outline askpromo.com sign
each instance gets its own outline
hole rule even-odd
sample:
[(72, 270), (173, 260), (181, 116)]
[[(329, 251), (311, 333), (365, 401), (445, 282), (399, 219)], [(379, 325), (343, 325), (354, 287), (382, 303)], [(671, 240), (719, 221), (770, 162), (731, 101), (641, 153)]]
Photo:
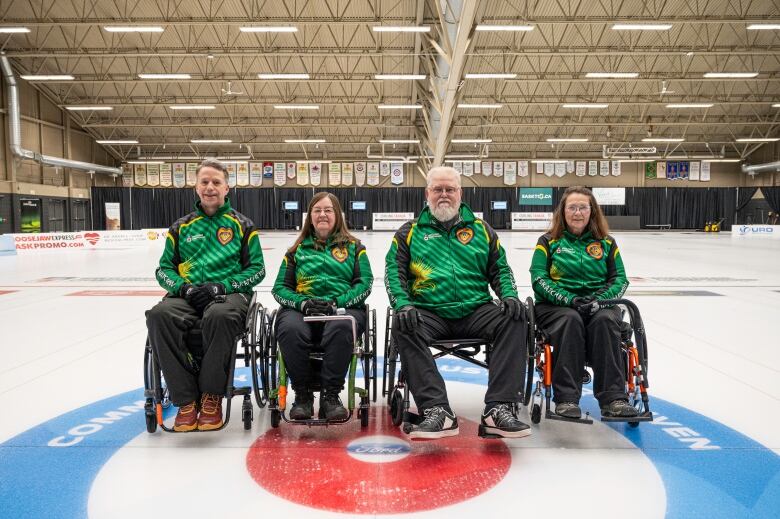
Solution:
[(519, 205), (544, 205), (549, 206), (553, 205), (552, 194), (552, 188), (519, 188)]

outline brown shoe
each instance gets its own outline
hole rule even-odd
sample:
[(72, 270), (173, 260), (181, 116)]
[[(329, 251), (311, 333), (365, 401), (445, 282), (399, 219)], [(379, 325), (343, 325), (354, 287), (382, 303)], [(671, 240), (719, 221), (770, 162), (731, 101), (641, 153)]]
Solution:
[(174, 430), (178, 432), (186, 432), (194, 430), (197, 428), (198, 416), (198, 410), (194, 401), (180, 407), (179, 406), (174, 425)]
[(202, 431), (207, 430), (212, 430), (220, 428), (223, 424), (222, 411), (222, 395), (202, 394), (200, 414), (198, 418), (197, 428)]

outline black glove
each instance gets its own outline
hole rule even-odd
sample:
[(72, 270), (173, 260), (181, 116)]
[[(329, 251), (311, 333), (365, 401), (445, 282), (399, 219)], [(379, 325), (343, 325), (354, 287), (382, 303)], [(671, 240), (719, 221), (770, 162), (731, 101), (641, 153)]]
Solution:
[(226, 291), (224, 285), (221, 283), (213, 282), (209, 282), (198, 286), (207, 292), (211, 300), (216, 300), (220, 296), (226, 296)]
[(306, 316), (319, 315), (334, 315), (336, 311), (336, 302), (319, 299), (311, 299), (304, 302), (302, 306), (302, 311)]
[(414, 332), (423, 320), (422, 316), (413, 305), (407, 305), (398, 310), (396, 314), (400, 331), (406, 333), (410, 333)]
[(503, 314), (510, 316), (514, 321), (520, 320), (524, 313), (524, 307), (518, 299), (514, 297), (508, 297), (501, 300), (500, 307)]
[(585, 297), (575, 297), (572, 301), (572, 308), (576, 309), (583, 318), (589, 317), (595, 314), (600, 308), (598, 301), (590, 295)]
[(180, 289), (180, 296), (185, 299), (188, 304), (193, 307), (200, 315), (211, 300), (207, 292), (200, 285), (184, 284)]

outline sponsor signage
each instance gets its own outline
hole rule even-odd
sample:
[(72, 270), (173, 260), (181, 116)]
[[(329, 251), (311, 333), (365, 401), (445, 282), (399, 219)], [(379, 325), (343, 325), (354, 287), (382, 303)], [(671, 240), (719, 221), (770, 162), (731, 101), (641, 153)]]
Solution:
[(390, 230), (395, 231), (406, 222), (415, 218), (415, 213), (372, 213), (372, 230)]
[(511, 230), (539, 230), (543, 231), (549, 228), (551, 224), (553, 213), (551, 212), (511, 212)]
[(544, 205), (549, 206), (553, 205), (552, 196), (552, 188), (520, 188), (518, 198), (520, 205)]
[(733, 225), (731, 233), (733, 238), (752, 238), (775, 239), (780, 239), (780, 225)]

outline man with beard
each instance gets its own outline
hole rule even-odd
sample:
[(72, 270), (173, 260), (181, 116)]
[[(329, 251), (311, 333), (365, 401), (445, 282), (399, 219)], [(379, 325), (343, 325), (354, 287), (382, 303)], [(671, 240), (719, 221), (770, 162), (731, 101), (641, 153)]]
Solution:
[[(403, 370), (422, 419), (409, 433), (411, 439), (433, 439), (458, 435), (458, 421), (449, 404), (444, 381), (438, 370), (428, 345), (433, 341), (450, 338), (479, 338), (492, 343), (489, 365), (489, 378), (480, 430), (488, 436), (516, 438), (530, 435), (531, 429), (517, 418), (518, 403), (522, 400), (527, 355), (524, 307), (519, 300), (513, 275), (496, 232), (485, 222), (477, 218), (469, 207), (461, 202), (460, 173), (449, 167), (432, 168), (427, 177), (426, 197), (427, 205), (416, 220), (405, 223), (396, 233), (386, 259), (385, 284), (395, 315), (392, 325), (392, 333), (401, 357)], [(494, 304), (488, 285), (500, 301)]]

